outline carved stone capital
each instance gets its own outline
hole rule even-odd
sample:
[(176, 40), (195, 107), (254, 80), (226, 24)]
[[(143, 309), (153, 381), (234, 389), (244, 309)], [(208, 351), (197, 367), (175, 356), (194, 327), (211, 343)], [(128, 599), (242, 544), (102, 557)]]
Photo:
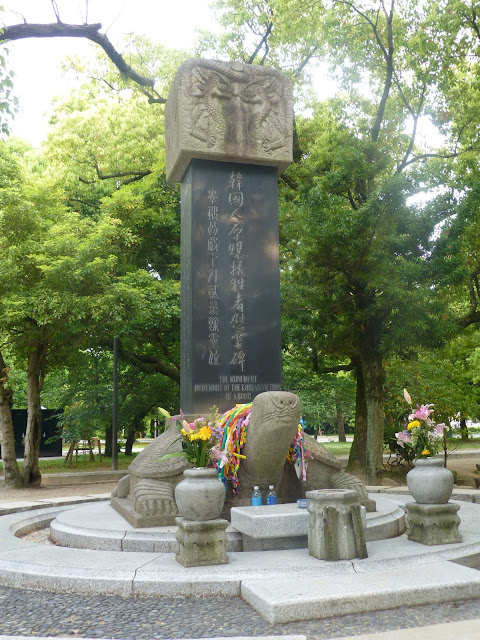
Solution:
[(282, 72), (256, 65), (197, 59), (189, 59), (181, 65), (175, 77), (165, 109), (166, 170), (167, 181), (179, 183), (192, 158), (275, 166), (280, 174), (292, 161), (293, 103), (291, 82)]

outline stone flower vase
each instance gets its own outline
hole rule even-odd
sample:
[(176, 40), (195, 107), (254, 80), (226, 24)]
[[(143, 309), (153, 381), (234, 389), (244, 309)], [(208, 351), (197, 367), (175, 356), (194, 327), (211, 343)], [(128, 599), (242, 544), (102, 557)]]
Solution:
[(453, 490), (454, 478), (452, 472), (443, 466), (443, 460), (439, 458), (422, 458), (414, 461), (414, 468), (407, 473), (407, 483), (409, 491), (417, 503), (424, 504), (444, 504), (448, 502)]
[(194, 467), (183, 472), (183, 479), (175, 486), (175, 498), (178, 510), (183, 518), (190, 521), (206, 521), (215, 519), (219, 517), (223, 509), (225, 498), (225, 486), (219, 479), (215, 468)]

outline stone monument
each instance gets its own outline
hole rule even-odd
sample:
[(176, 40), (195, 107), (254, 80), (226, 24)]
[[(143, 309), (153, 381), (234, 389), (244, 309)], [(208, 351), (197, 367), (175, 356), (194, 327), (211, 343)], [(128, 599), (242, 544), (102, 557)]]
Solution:
[[(298, 477), (292, 464), (287, 461), (287, 454), (298, 427), (300, 412), (300, 399), (294, 393), (282, 392), (263, 392), (254, 398), (245, 444), (242, 452), (247, 455), (238, 468), (240, 484), (238, 495), (234, 495), (229, 485), (223, 517), (229, 519), (230, 507), (249, 505), (253, 486), (258, 485), (265, 496), (269, 486), (274, 484), (280, 504), (292, 502), (305, 497), (305, 491), (320, 489), (353, 490), (358, 494), (360, 504), (366, 507), (367, 511), (375, 511), (375, 502), (369, 498), (363, 483), (354, 476), (342, 471), (340, 461), (312, 437), (305, 435), (305, 445), (307, 452), (307, 480), (306, 484)], [(135, 528), (174, 525), (179, 512), (175, 499), (175, 488), (182, 479), (183, 471), (192, 465), (183, 457), (162, 458), (167, 454), (181, 451), (178, 429), (174, 422), (170, 422), (168, 428), (142, 451), (129, 466), (127, 475), (121, 479), (112, 494), (111, 505), (119, 513)]]
[(190, 59), (181, 65), (175, 77), (166, 105), (165, 115), (167, 180), (181, 183), (181, 409), (186, 414), (205, 414), (214, 404), (222, 413), (238, 403), (248, 403), (260, 392), (281, 390), (281, 355), (277, 177), (292, 161), (293, 106), (291, 85), (287, 77), (275, 70), (257, 66), (197, 59)]

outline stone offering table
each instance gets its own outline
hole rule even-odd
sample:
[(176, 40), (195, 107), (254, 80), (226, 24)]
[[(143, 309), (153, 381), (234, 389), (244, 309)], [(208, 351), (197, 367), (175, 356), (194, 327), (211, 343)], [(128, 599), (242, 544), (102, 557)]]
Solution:
[[(296, 503), (289, 504), (237, 507), (231, 508), (231, 524), (233, 528), (243, 534), (243, 551), (259, 551), (304, 548), (308, 548), (308, 534), (309, 514), (306, 508), (298, 508)], [(377, 497), (377, 511), (366, 515), (365, 537), (367, 542), (395, 537), (401, 535), (405, 530), (404, 510), (391, 501)]]
[(307, 548), (307, 538), (309, 514), (306, 509), (299, 509), (296, 503), (289, 504), (236, 507), (231, 508), (231, 521), (232, 527), (243, 534), (243, 551), (258, 551), (303, 548)]

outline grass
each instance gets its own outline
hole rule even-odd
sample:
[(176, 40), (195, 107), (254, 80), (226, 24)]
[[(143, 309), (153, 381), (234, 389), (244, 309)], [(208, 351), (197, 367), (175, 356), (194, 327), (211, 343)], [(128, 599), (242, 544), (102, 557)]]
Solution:
[[(480, 438), (474, 438), (464, 441), (459, 438), (450, 438), (447, 440), (448, 444), (448, 451), (451, 453), (455, 451), (459, 451), (473, 449), (480, 449)], [(340, 456), (350, 455), (349, 454), (352, 443), (350, 442), (342, 442), (335, 441), (331, 442), (321, 442), (333, 455)]]
[(336, 456), (348, 455), (352, 444), (351, 442), (341, 442), (335, 441), (331, 442), (321, 442), (321, 444), (325, 446), (326, 449)]
[(471, 449), (480, 448), (480, 436), (475, 438), (470, 439), (463, 441), (459, 438), (448, 438), (447, 441), (449, 447), (452, 451), (457, 450)]
[[(43, 459), (38, 462), (42, 473), (86, 472), (91, 471), (108, 471), (112, 470), (112, 463), (111, 458), (102, 457), (102, 462), (99, 462), (98, 453), (95, 453), (95, 461), (90, 461), (88, 453), (85, 455), (79, 453), (77, 461), (73, 460), (72, 464), (65, 464), (64, 459)], [(456, 438), (448, 439), (449, 445), (449, 452), (480, 448), (480, 438), (475, 438), (464, 441)], [(326, 449), (336, 456), (348, 456), (352, 443), (346, 442), (331, 441), (322, 443)], [(135, 457), (135, 453), (131, 456), (127, 456), (123, 453), (118, 452), (118, 470), (126, 470)], [(0, 470), (3, 470), (3, 466), (0, 460)], [(147, 443), (140, 443), (142, 445), (147, 446)]]
[[(112, 459), (102, 456), (102, 462), (100, 462), (97, 454), (94, 461), (90, 461), (89, 455), (79, 455), (77, 461), (73, 460), (72, 464), (65, 464), (64, 459), (42, 459), (38, 462), (41, 473), (49, 474), (54, 473), (77, 472), (102, 471), (112, 471)], [(136, 453), (131, 456), (127, 456), (123, 453), (118, 453), (118, 470), (126, 470), (135, 457)], [(3, 470), (3, 466), (0, 461), (0, 469)]]

